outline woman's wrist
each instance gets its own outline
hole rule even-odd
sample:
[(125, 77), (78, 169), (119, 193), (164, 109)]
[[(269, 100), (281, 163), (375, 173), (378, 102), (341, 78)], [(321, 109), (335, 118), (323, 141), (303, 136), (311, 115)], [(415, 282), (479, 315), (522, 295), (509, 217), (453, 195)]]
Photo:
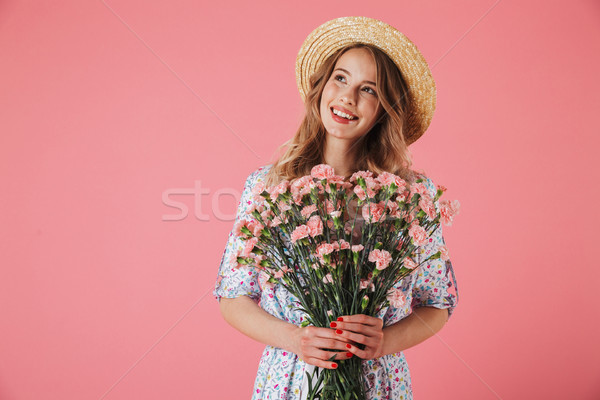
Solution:
[(423, 306), (414, 308), (411, 314), (399, 321), (383, 328), (383, 338), (382, 355), (394, 354), (412, 347), (420, 343), (434, 335), (444, 327), (448, 313), (447, 309), (440, 309), (433, 307)]
[(301, 328), (291, 323), (285, 323), (288, 324), (282, 327), (282, 337), (284, 341), (282, 344), (281, 348), (288, 351), (298, 355), (299, 351), (299, 344), (300, 332)]

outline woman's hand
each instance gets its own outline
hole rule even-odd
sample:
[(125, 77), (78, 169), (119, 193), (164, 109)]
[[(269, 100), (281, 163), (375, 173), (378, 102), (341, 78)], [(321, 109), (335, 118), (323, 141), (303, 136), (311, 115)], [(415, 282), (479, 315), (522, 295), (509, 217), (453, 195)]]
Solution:
[(348, 340), (341, 335), (336, 333), (336, 329), (322, 328), (311, 326), (298, 328), (292, 335), (293, 348), (291, 350), (307, 363), (319, 367), (331, 369), (337, 368), (337, 363), (331, 360), (342, 360), (347, 359), (353, 356), (346, 345), (349, 345)]
[[(383, 320), (379, 318), (369, 316), (362, 314), (354, 314), (356, 315), (343, 316), (339, 317), (337, 321), (331, 323), (331, 327), (336, 329), (336, 334), (340, 339), (345, 341), (346, 350), (361, 358), (366, 360), (380, 357), (383, 355)], [(364, 345), (363, 349), (357, 347), (357, 344)]]

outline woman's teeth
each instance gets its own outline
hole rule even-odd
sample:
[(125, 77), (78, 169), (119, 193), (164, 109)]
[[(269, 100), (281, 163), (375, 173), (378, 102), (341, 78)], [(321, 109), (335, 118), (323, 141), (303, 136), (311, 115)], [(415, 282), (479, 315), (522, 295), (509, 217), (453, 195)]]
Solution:
[(350, 115), (340, 111), (336, 109), (332, 109), (333, 113), (337, 115), (347, 119), (352, 120), (356, 119), (356, 117), (350, 116)]

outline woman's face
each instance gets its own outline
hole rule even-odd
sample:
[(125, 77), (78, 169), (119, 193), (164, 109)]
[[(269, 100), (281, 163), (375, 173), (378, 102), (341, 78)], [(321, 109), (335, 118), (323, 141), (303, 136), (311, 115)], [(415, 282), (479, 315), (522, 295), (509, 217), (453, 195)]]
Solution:
[(355, 140), (368, 133), (377, 121), (378, 113), (381, 108), (378, 97), (376, 83), (377, 70), (375, 62), (370, 52), (363, 48), (354, 48), (345, 52), (337, 61), (333, 71), (323, 90), (320, 106), (321, 119), (328, 134), (341, 139)]

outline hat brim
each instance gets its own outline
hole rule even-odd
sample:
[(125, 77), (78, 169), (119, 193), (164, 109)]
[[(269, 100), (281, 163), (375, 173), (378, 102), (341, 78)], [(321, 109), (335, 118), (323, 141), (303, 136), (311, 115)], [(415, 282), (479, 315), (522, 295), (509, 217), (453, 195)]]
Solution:
[(326, 60), (338, 50), (346, 46), (356, 43), (370, 44), (378, 48), (387, 54), (398, 67), (408, 86), (408, 105), (405, 138), (407, 144), (411, 144), (421, 137), (430, 124), (435, 110), (436, 100), (436, 88), (431, 72), (425, 59), (415, 45), (403, 34), (391, 26), (381, 21), (365, 17), (343, 17), (326, 22), (314, 30), (305, 40), (297, 56), (296, 63), (296, 77), (297, 85), (303, 101), (310, 88), (310, 77), (322, 64)]

